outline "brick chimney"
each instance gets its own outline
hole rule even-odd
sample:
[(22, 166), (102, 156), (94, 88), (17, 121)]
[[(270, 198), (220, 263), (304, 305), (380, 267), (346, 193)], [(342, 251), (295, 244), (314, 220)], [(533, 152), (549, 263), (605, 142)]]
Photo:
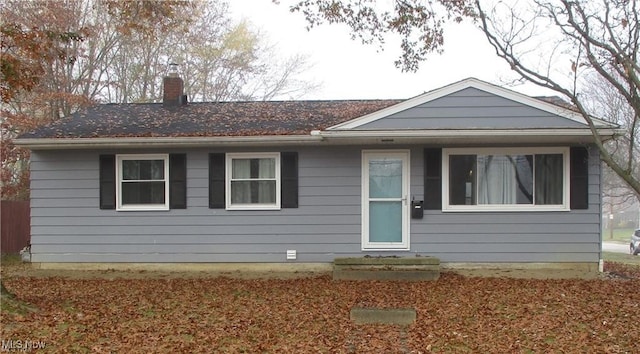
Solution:
[(169, 71), (168, 76), (163, 78), (163, 107), (169, 107), (185, 105), (187, 102), (187, 98), (183, 91), (184, 86), (184, 82), (179, 76), (177, 70), (177, 64), (171, 63), (169, 66)]

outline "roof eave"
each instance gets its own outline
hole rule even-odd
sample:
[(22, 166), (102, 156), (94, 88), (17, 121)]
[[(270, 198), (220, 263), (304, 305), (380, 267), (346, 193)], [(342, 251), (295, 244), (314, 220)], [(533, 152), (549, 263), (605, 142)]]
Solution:
[[(439, 144), (446, 145), (465, 144), (586, 144), (594, 142), (594, 137), (589, 129), (468, 129), (464, 130), (454, 129), (441, 129), (439, 130), (387, 130), (383, 131), (373, 130), (329, 130), (317, 132), (312, 132), (324, 138), (327, 142), (348, 144), (379, 143), (395, 144), (406, 143)], [(620, 133), (619, 129), (600, 129), (599, 133), (605, 141)]]
[(223, 136), (201, 137), (138, 137), (74, 138), (23, 138), (14, 140), (15, 145), (35, 150), (110, 148), (152, 148), (156, 147), (169, 148), (181, 148), (223, 146), (270, 146), (303, 145), (318, 143), (324, 138), (316, 135), (263, 135), (259, 136)]
[[(34, 150), (85, 149), (140, 148), (193, 148), (198, 147), (233, 146), (254, 147), (332, 144), (341, 145), (390, 144), (439, 144), (443, 145), (470, 144), (574, 144), (591, 143), (595, 140), (589, 129), (440, 129), (436, 130), (328, 130), (321, 131), (315, 130), (308, 135), (232, 136), (198, 137), (124, 137), (102, 138), (31, 138), (15, 139), (14, 144)], [(620, 133), (620, 129), (600, 129), (600, 134), (606, 141)]]

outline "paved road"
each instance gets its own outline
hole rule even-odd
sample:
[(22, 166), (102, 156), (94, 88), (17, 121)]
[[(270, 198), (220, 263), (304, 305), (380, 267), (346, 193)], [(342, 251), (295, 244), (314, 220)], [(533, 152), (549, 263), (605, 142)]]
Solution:
[(629, 253), (629, 245), (625, 243), (607, 242), (603, 242), (602, 247), (603, 251), (619, 253)]

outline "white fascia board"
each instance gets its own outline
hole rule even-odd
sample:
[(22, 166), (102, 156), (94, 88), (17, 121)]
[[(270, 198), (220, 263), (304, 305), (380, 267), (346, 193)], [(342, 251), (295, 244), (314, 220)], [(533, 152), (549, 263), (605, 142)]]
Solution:
[(133, 137), (111, 138), (37, 138), (15, 139), (13, 142), (18, 146), (24, 147), (35, 150), (72, 149), (103, 148), (145, 148), (160, 147), (164, 148), (226, 146), (271, 146), (294, 145), (307, 145), (321, 142), (323, 138), (318, 135), (278, 135), (276, 136), (251, 136), (231, 137), (227, 136), (209, 137)]
[[(461, 81), (430, 91), (392, 106), (383, 109), (358, 118), (329, 127), (325, 130), (344, 130), (353, 129), (388, 116), (440, 98), (467, 88), (474, 88), (547, 112), (586, 125), (587, 124), (581, 114), (565, 108), (501, 87), (473, 78), (468, 78)], [(616, 128), (617, 125), (595, 118), (591, 118), (598, 127), (609, 128)]]
[[(510, 145), (529, 144), (554, 144), (558, 145), (585, 144), (593, 143), (594, 139), (589, 129), (561, 129), (497, 130), (476, 130), (419, 130), (397, 131), (351, 131), (347, 130), (337, 131), (324, 131), (320, 134), (325, 138), (324, 144), (335, 145), (365, 145), (432, 144), (445, 146), (462, 145), (485, 145), (490, 146), (504, 144)], [(617, 132), (611, 129), (604, 130), (600, 129), (603, 139), (608, 140)]]
[[(325, 131), (320, 132), (321, 137), (328, 138), (386, 138), (439, 137), (471, 137), (484, 136), (488, 137), (503, 136), (589, 136), (593, 135), (589, 129), (493, 129), (471, 129), (465, 130), (393, 130), (381, 131), (353, 130), (347, 131), (343, 130)], [(600, 129), (600, 134), (605, 137), (609, 137), (616, 134), (618, 130), (612, 129)]]

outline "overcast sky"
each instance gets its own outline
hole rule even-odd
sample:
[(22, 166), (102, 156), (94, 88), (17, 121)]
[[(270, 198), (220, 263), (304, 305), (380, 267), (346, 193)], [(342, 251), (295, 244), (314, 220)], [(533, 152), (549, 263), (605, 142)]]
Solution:
[[(498, 58), (482, 33), (471, 24), (454, 25), (445, 32), (445, 51), (443, 55), (434, 54), (425, 62), (421, 64), (421, 69), (415, 73), (402, 73), (393, 63), (400, 53), (397, 39), (388, 38), (384, 51), (380, 52), (377, 45), (363, 45), (357, 40), (351, 40), (346, 26), (325, 24), (310, 31), (306, 31), (306, 22), (301, 14), (289, 12), (287, 4), (292, 2), (285, 0), (279, 5), (274, 4), (269, 0), (243, 0), (230, 2), (230, 8), (235, 19), (247, 19), (285, 54), (303, 53), (308, 55), (313, 67), (305, 73), (304, 78), (321, 83), (321, 88), (301, 98), (308, 99), (372, 99), (409, 98), (454, 82), (470, 77), (501, 85), (517, 77), (502, 60)], [(510, 88), (528, 95), (547, 95), (554, 94), (529, 84)]]

